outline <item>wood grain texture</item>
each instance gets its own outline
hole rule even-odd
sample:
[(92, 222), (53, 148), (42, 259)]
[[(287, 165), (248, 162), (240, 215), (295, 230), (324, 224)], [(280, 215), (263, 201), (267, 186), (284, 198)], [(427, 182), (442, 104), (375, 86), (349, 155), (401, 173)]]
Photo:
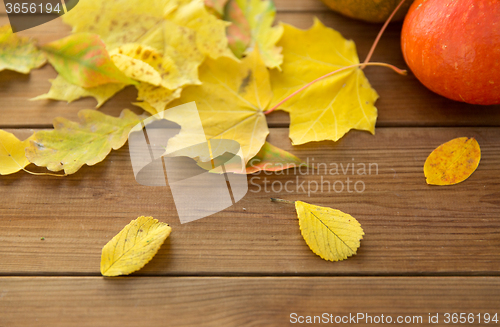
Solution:
[[(379, 112), (378, 126), (500, 126), (500, 106), (484, 106), (470, 105), (449, 100), (433, 93), (420, 84), (411, 73), (407, 76), (401, 76), (388, 69), (380, 67), (366, 67), (366, 75), (380, 96), (376, 104)], [(30, 76), (8, 71), (0, 72), (0, 97), (2, 101), (0, 105), (1, 116), (0, 121), (0, 128), (33, 127), (50, 127), (53, 119), (58, 116), (76, 120), (78, 110), (96, 107), (96, 100), (89, 98), (79, 100), (69, 105), (64, 102), (47, 100), (33, 101), (28, 100), (49, 91), (50, 86), (49, 79), (55, 78), (57, 74), (49, 64), (41, 69), (32, 71)], [(328, 11), (315, 13), (280, 13), (277, 19), (307, 29), (312, 23), (314, 15), (319, 17), (325, 24), (338, 30), (347, 38), (355, 40), (361, 61), (365, 57), (378, 31), (379, 25), (357, 22)], [(402, 68), (407, 68), (398, 45), (399, 41), (401, 24), (395, 23), (390, 26), (381, 41), (371, 61), (387, 62)], [(38, 39), (41, 44), (66, 36), (71, 30), (58, 19), (20, 34)], [(118, 115), (125, 107), (140, 113), (140, 109), (132, 105), (137, 96), (137, 91), (132, 87), (128, 87), (110, 100), (100, 110), (108, 114)], [(276, 112), (268, 116), (269, 126), (286, 127), (289, 122), (288, 113)], [(0, 26), (8, 21), (4, 15), (0, 20)]]
[[(181, 225), (178, 220), (169, 188), (141, 186), (134, 180), (127, 147), (113, 153), (104, 162), (92, 167), (84, 167), (77, 173), (65, 178), (37, 177), (21, 173), (0, 178), (0, 275), (98, 275), (101, 249), (124, 225), (141, 215), (152, 216), (172, 226), (173, 232), (153, 261), (136, 274), (143, 275), (299, 275), (500, 275), (500, 219), (500, 129), (493, 128), (378, 128), (375, 136), (362, 132), (351, 132), (338, 142), (320, 142), (291, 148), (286, 129), (272, 128), (269, 142), (291, 152), (304, 160), (309, 160), (310, 170), (267, 175), (261, 174), (249, 176), (249, 192), (239, 203), (221, 212), (197, 221)], [(360, 222), (366, 234), (357, 255), (345, 261), (334, 263), (324, 261), (310, 251), (301, 236), (293, 206), (269, 202), (269, 197), (278, 197), (336, 208), (350, 214)], [(466, 182), (450, 187), (426, 186), (423, 170), (425, 159), (435, 147), (453, 138), (462, 136), (476, 137), (482, 149), (482, 159), (477, 171)], [(358, 175), (359, 164), (378, 164), (378, 175), (373, 167), (372, 175)], [(356, 163), (356, 171), (349, 170), (344, 173), (340, 165)], [(339, 165), (339, 174), (331, 174), (332, 163)], [(289, 191), (274, 192), (287, 182)], [(352, 188), (357, 181), (358, 191), (365, 184), (365, 191), (358, 193)], [(328, 163), (328, 172), (323, 165), (313, 170), (320, 163)], [(27, 137), (29, 132), (25, 130), (18, 137)], [(350, 179), (350, 191), (346, 189)], [(345, 190), (339, 192), (342, 183)], [(319, 187), (323, 182), (323, 193)]]
[[(500, 305), (500, 278), (372, 278), (307, 277), (291, 278), (122, 278), (115, 279), (93, 278), (61, 278), (0, 278), (0, 326), (16, 327), (59, 326), (69, 327), (102, 326), (132, 327), (139, 326), (218, 326), (294, 326), (290, 321), (291, 312), (303, 316), (321, 316), (324, 312), (333, 317), (355, 315), (360, 312), (366, 315), (390, 317), (395, 321), (400, 316), (408, 319), (422, 319), (421, 325), (428, 326), (429, 313), (439, 316), (439, 326), (452, 325), (444, 323), (445, 313), (498, 313)], [(358, 323), (367, 326), (387, 325), (371, 323), (361, 319)]]

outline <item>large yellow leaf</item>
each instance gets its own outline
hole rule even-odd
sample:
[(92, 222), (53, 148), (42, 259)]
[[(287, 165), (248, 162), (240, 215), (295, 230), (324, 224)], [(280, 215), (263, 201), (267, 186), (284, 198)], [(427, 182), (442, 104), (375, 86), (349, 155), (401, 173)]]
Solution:
[(2, 130), (0, 130), (0, 175), (6, 175), (15, 173), (23, 169), (30, 163), (26, 157), (25, 153), (25, 149), (29, 144), (32, 137), (29, 138), (24, 141), (21, 141), (16, 137), (12, 134)]
[(436, 185), (451, 185), (459, 183), (469, 178), (478, 166), (481, 158), (481, 151), (478, 143), (474, 138), (460, 137), (447, 142), (441, 145), (430, 154), (426, 160), (424, 166), (424, 172), (427, 184)]
[[(374, 104), (379, 95), (372, 89), (362, 70), (358, 68), (353, 68), (346, 71), (336, 74), (314, 84), (280, 106), (280, 109), (290, 112), (290, 136), (293, 144), (301, 144), (313, 141), (330, 140), (336, 141), (351, 129), (365, 130), (374, 133), (377, 111)], [(341, 68), (359, 63), (354, 42), (345, 40), (337, 31), (326, 27), (317, 18), (312, 28), (306, 31), (284, 24), (284, 34), (278, 45), (283, 48), (284, 60), (282, 66), (282, 72), (275, 70), (271, 71), (271, 82), (274, 95), (271, 106), (275, 106), (282, 100), (310, 82), (326, 74)]]
[(106, 115), (94, 110), (81, 110), (78, 115), (82, 122), (78, 123), (59, 117), (54, 120), (54, 130), (48, 131), (40, 131), (35, 133), (26, 151), (26, 155), (29, 161), (39, 166), (45, 167), (52, 171), (64, 170), (66, 174), (72, 174), (76, 172), (85, 164), (90, 166), (99, 163), (110, 153), (111, 149), (117, 150), (123, 146), (127, 140), (129, 131), (140, 122), (140, 117), (125, 108), (119, 118)]
[(131, 222), (111, 240), (103, 247), (100, 266), (101, 274), (105, 276), (112, 276), (127, 275), (144, 267), (155, 255), (171, 232), (171, 228), (168, 224), (162, 223), (152, 217), (147, 217), (141, 216)]
[(125, 84), (119, 84), (115, 83), (105, 84), (92, 88), (83, 88), (68, 82), (59, 74), (55, 79), (49, 80), (52, 84), (49, 92), (31, 99), (29, 100), (37, 100), (48, 99), (64, 101), (70, 103), (78, 99), (85, 97), (94, 97), (97, 101), (97, 108), (101, 107), (105, 102), (126, 86)]
[(301, 201), (296, 201), (295, 206), (302, 235), (306, 242), (313, 252), (325, 260), (334, 261), (338, 261), (346, 259), (355, 254), (360, 245), (360, 241), (363, 237), (364, 233), (358, 221), (353, 217), (340, 211), (326, 207), (315, 206)]
[[(272, 68), (279, 68), (283, 60), (283, 56), (281, 53), (281, 48), (277, 47), (276, 44), (283, 34), (283, 25), (273, 26), (276, 10), (272, 1), (262, 0), (230, 0), (227, 6), (227, 10), (225, 15), (225, 19), (233, 23), (228, 29), (228, 39), (234, 44), (242, 43), (240, 46), (236, 45), (236, 49), (243, 47), (243, 50), (235, 50), (238, 52), (250, 53), (256, 46), (258, 47), (262, 58), (267, 67)], [(251, 41), (247, 44), (248, 35)], [(235, 51), (233, 46), (233, 53)]]
[[(262, 147), (269, 132), (263, 112), (271, 100), (272, 94), (269, 82), (269, 73), (256, 50), (239, 63), (227, 58), (220, 58), (216, 60), (208, 59), (200, 68), (200, 79), (203, 85), (197, 86), (190, 86), (184, 89), (180, 98), (171, 104), (172, 107), (185, 103), (196, 101), (203, 128), (207, 139), (229, 139), (237, 141), (242, 149), (245, 163), (259, 152)], [(170, 115), (169, 119), (179, 124), (182, 128), (180, 133), (168, 142), (168, 151), (173, 152), (194, 144), (193, 139), (197, 139), (197, 131), (189, 121), (193, 118), (188, 114)], [(209, 156), (203, 155), (199, 159), (205, 162), (211, 160)]]
[(6, 25), (1, 27), (0, 28), (0, 71), (7, 69), (26, 74), (32, 69), (40, 67), (46, 62), (45, 56), (43, 54), (36, 46), (34, 42), (28, 38), (24, 37), (19, 37), (15, 34), (13, 34), (10, 25)]

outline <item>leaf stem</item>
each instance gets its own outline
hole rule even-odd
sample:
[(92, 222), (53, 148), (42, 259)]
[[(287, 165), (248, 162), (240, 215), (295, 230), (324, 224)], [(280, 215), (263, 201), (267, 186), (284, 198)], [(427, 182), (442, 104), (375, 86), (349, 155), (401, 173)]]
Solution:
[(382, 35), (390, 22), (396, 13), (402, 5), (406, 0), (401, 0), (401, 1), (388, 18), (379, 32), (367, 56), (361, 68), (362, 70), (366, 66), (370, 59)]
[(33, 172), (23, 168), (22, 170), (32, 175), (41, 176), (49, 176), (60, 177), (64, 177), (69, 176), (66, 174), (62, 174), (64, 175), (59, 174), (45, 173), (39, 173)]
[(297, 94), (310, 86), (315, 83), (335, 74), (349, 69), (358, 67), (363, 66), (378, 66), (387, 67), (393, 69), (397, 73), (401, 75), (406, 75), (406, 70), (402, 70), (392, 65), (384, 63), (374, 62), (376, 63), (362, 63), (343, 67), (339, 69), (322, 76), (310, 82), (294, 92), (285, 98), (272, 108), (264, 112), (265, 116), (270, 113), (277, 109), (284, 103), (291, 98)]
[(289, 204), (295, 204), (295, 201), (286, 200), (277, 198), (270, 198), (271, 200), (271, 202), (275, 202)]

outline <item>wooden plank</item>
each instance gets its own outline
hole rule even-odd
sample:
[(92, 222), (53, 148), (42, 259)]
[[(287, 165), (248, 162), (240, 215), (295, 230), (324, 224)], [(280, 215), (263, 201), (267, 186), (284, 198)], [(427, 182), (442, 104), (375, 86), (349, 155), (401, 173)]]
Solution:
[[(379, 112), (378, 126), (500, 126), (500, 106), (474, 106), (448, 100), (429, 91), (418, 82), (412, 74), (406, 77), (400, 76), (385, 68), (375, 67), (366, 67), (366, 73), (371, 83), (380, 95), (377, 105)], [(61, 116), (75, 120), (78, 110), (95, 107), (96, 101), (90, 98), (79, 100), (69, 105), (64, 102), (43, 100), (33, 102), (28, 99), (47, 92), (50, 87), (49, 79), (55, 78), (56, 72), (48, 65), (41, 69), (33, 71), (29, 76), (6, 71), (0, 73), (0, 94), (2, 115), (0, 121), (0, 128), (31, 127), (49, 127), (54, 117)], [(356, 42), (360, 58), (365, 57), (377, 33), (379, 25), (362, 23), (328, 12), (316, 14), (326, 24), (339, 30), (347, 38), (352, 39)], [(402, 25), (395, 23), (388, 29), (374, 55), (373, 61), (388, 62), (402, 68), (406, 67), (399, 48), (399, 32)], [(37, 38), (41, 44), (63, 37), (71, 30), (58, 19), (20, 34)], [(131, 103), (137, 98), (137, 92), (132, 86), (117, 95), (102, 107), (102, 111), (108, 114), (117, 115), (124, 108), (135, 108)], [(314, 15), (309, 13), (283, 13), (278, 15), (278, 19), (305, 29), (311, 25)], [(281, 112), (275, 112), (268, 117), (270, 126), (287, 126), (289, 122), (288, 114)], [(6, 17), (0, 17), (0, 25), (6, 23)]]
[[(475, 318), (468, 325), (483, 325), (485, 314), (500, 316), (500, 279), (479, 277), (473, 278), (452, 277), (448, 278), (343, 278), (336, 277), (262, 278), (124, 278), (115, 279), (92, 278), (0, 278), (0, 326), (18, 327), (25, 326), (80, 326), (192, 326), (292, 326), (308, 316), (323, 316), (333, 320), (327, 325), (335, 325), (335, 318), (369, 326), (388, 325), (379, 321), (396, 323), (398, 319), (417, 325), (430, 325), (429, 316), (437, 316), (438, 322), (435, 326), (447, 326), (445, 313), (463, 313), (469, 319)], [(359, 320), (348, 318), (359, 314)], [(478, 313), (482, 320), (478, 323)]]
[[(131, 220), (143, 215), (152, 216), (171, 225), (173, 232), (154, 260), (137, 274), (144, 275), (282, 275), (418, 275), (425, 274), (496, 275), (500, 274), (500, 219), (500, 130), (496, 128), (379, 128), (375, 136), (362, 132), (351, 132), (337, 143), (323, 142), (294, 147), (290, 145), (286, 129), (273, 128), (268, 141), (309, 161), (310, 169), (280, 174), (257, 174), (249, 176), (249, 192), (242, 200), (232, 207), (204, 219), (181, 225), (178, 220), (170, 189), (141, 186), (134, 180), (127, 147), (113, 153), (104, 162), (92, 167), (84, 167), (77, 173), (65, 178), (39, 177), (21, 173), (0, 177), (0, 275), (22, 275), (99, 274), (101, 248)], [(270, 197), (298, 200), (339, 209), (356, 217), (366, 232), (357, 255), (345, 261), (334, 263), (322, 260), (311, 252), (301, 237), (293, 206), (269, 202)], [(463, 136), (476, 137), (482, 149), (482, 159), (478, 169), (466, 182), (450, 187), (436, 187), (426, 185), (422, 167), (428, 154), (437, 146), (453, 138)], [(375, 163), (371, 174), (362, 175), (357, 169)], [(341, 170), (351, 163), (356, 163), (356, 172)], [(27, 137), (30, 131), (24, 131), (18, 136)], [(335, 164), (339, 167), (338, 175), (332, 170)], [(287, 182), (288, 190), (278, 190)], [(318, 168), (318, 163), (328, 164)], [(323, 192), (317, 186), (323, 184)]]

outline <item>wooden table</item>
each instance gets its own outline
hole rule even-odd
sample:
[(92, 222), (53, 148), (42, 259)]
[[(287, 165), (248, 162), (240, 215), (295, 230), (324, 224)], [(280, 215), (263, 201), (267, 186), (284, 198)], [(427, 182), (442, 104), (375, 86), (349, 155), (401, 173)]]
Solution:
[[(481, 107), (450, 101), (428, 91), (411, 75), (404, 77), (380, 67), (366, 67), (366, 75), (381, 97), (376, 104), (379, 111), (376, 136), (354, 130), (337, 142), (322, 142), (292, 147), (287, 136), (288, 115), (280, 111), (269, 116), (270, 142), (314, 163), (377, 163), (378, 174), (362, 176), (350, 173), (338, 176), (326, 174), (252, 175), (254, 183), (264, 188), (264, 182), (306, 181), (363, 181), (365, 192), (282, 193), (279, 197), (337, 208), (356, 217), (366, 232), (356, 256), (341, 262), (327, 262), (312, 253), (302, 239), (293, 207), (268, 201), (273, 194), (252, 184), (246, 197), (235, 205), (210, 217), (183, 225), (179, 224), (170, 189), (140, 186), (134, 179), (127, 146), (114, 152), (103, 162), (65, 178), (37, 177), (22, 173), (0, 177), (0, 326), (279, 326), (292, 325), (290, 315), (305, 316), (328, 314), (342, 317), (362, 313), (380, 317), (421, 316), (425, 325), (430, 315), (439, 314), (440, 325), (444, 325), (445, 313), (471, 313), (480, 314), (500, 311), (500, 106)], [(29, 102), (31, 98), (48, 91), (56, 72), (48, 65), (27, 75), (5, 71), (0, 73), (0, 127), (24, 139), (37, 129), (51, 128), (52, 119), (59, 115), (76, 121), (78, 110), (95, 106), (94, 99), (85, 99), (69, 104), (52, 101)], [(101, 248), (130, 221), (141, 215), (150, 215), (172, 226), (173, 232), (154, 259), (143, 269), (129, 277), (104, 279), (99, 272)], [(478, 169), (466, 182), (450, 187), (427, 186), (422, 172), (426, 157), (437, 146), (453, 138), (463, 136), (476, 137), (482, 149), (482, 158)], [(348, 19), (331, 12), (317, 0), (276, 0), (279, 20), (307, 29), (315, 16), (356, 43), (360, 58), (364, 59), (380, 27)], [(399, 46), (401, 23), (393, 23), (383, 37), (372, 59), (406, 68)], [(68, 35), (69, 29), (59, 19), (21, 33), (37, 38), (41, 44)], [(130, 104), (138, 96), (133, 88), (127, 88), (100, 109), (105, 114), (116, 115), (125, 107), (141, 112)], [(7, 24), (7, 17), (2, 13), (0, 24)]]

